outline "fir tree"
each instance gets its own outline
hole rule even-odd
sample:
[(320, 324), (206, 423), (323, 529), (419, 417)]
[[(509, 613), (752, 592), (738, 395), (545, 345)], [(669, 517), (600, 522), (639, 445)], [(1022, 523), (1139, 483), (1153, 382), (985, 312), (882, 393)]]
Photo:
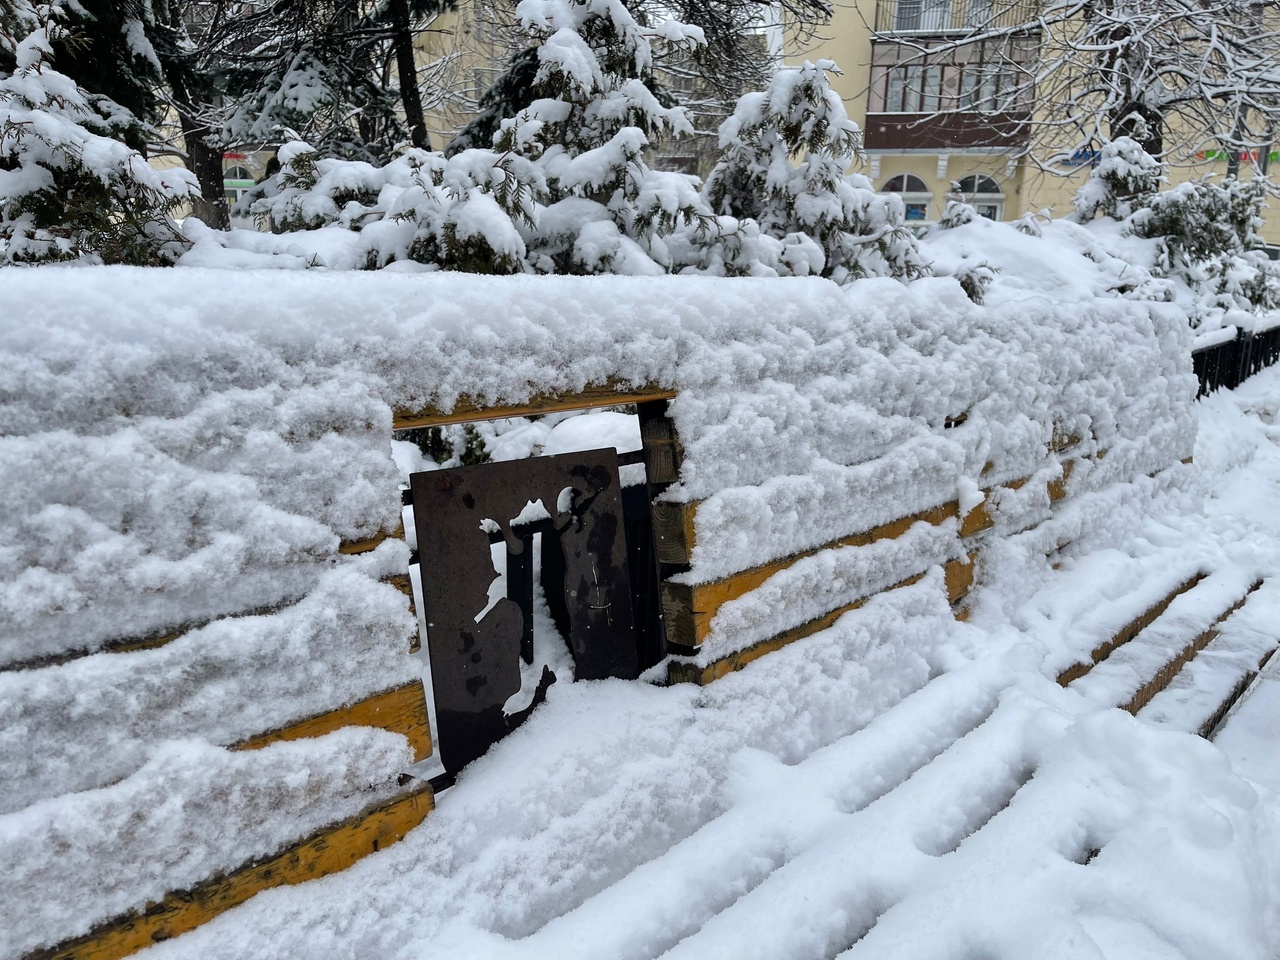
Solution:
[(927, 274), (929, 268), (906, 224), (903, 203), (896, 195), (877, 193), (865, 177), (844, 172), (860, 151), (860, 130), (847, 116), (839, 96), (829, 86), (827, 73), (837, 71), (834, 63), (824, 60), (778, 71), (768, 89), (741, 97), (733, 114), (720, 128), (721, 157), (705, 184), (704, 196), (715, 214), (757, 221), (762, 232), (787, 244), (798, 235), (812, 238), (822, 251), (821, 275), (842, 283), (865, 276), (891, 276), (907, 279)]
[(154, 171), (139, 152), (121, 141), (139, 122), (127, 110), (103, 97), (89, 98), (71, 79), (51, 67), (54, 48), (49, 35), (60, 36), (60, 24), (49, 20), (14, 46), (13, 72), (0, 72), (0, 263), (31, 263), (76, 259), (94, 262), (150, 264), (171, 262), (185, 245), (168, 211), (193, 191), (193, 180), (185, 170)]
[(650, 38), (683, 45), (701, 42), (701, 31), (670, 21), (655, 29), (642, 27), (620, 0), (523, 0), (516, 9), (526, 28), (540, 41), (529, 106), (501, 124), (494, 149), (535, 162), (546, 183), (547, 204), (530, 236), (529, 262), (536, 271), (552, 273), (660, 273), (673, 265), (664, 239), (681, 226), (711, 220), (690, 177), (650, 169), (643, 155), (652, 137), (692, 134), (689, 118), (682, 108), (663, 105), (651, 90), (653, 62)]

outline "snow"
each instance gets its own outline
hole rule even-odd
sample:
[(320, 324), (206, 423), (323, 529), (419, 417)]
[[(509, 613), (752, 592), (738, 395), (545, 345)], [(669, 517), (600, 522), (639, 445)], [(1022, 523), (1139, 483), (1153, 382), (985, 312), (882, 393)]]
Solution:
[[(390, 455), (390, 408), (452, 405), (462, 393), (499, 404), (618, 378), (679, 388), (671, 410), (686, 449), (681, 481), (665, 497), (700, 502), (691, 580), (709, 580), (792, 554), (991, 485), (1060, 468), (1045, 446), (1054, 429), (1075, 428), (1089, 435), (1078, 453), (1106, 451), (1106, 458), (1071, 481), (1081, 494), (1163, 468), (1191, 451), (1186, 323), (1161, 305), (1099, 299), (1066, 305), (1045, 300), (975, 306), (951, 280), (869, 281), (846, 293), (826, 281), (534, 278), (244, 273), (230, 289), (220, 271), (188, 269), (168, 274), (113, 268), (91, 271), (45, 272), (0, 278), (13, 321), (0, 332), (4, 388), (13, 398), (0, 412), (6, 474), (0, 624), (20, 638), (3, 653), (8, 663), (102, 645), (128, 620), (135, 635), (293, 599), (309, 591), (339, 542), (396, 526), (399, 470)], [(945, 431), (944, 416), (969, 413), (965, 426)], [(895, 582), (919, 569), (885, 570)]]
[[(346, 567), (325, 573), (307, 597), (277, 614), (223, 619), (156, 649), (127, 655), (101, 654), (38, 670), (0, 673), (0, 764), (9, 776), (0, 800), (0, 814), (12, 812), (41, 799), (109, 785), (144, 765), (154, 744), (184, 730), (196, 732), (213, 744), (229, 744), (330, 710), (418, 677), (418, 670), (404, 654), (415, 626), (397, 589), (370, 581), (363, 571)], [(382, 547), (394, 559), (366, 559), (364, 567), (401, 569), (406, 560), (402, 543)]]
[[(237, 754), (227, 744), (412, 678), (404, 598), (377, 579), (406, 568), (406, 543), (341, 558), (337, 543), (396, 527), (406, 473), (429, 467), (416, 447), (391, 440), (392, 411), (471, 398), (500, 405), (608, 380), (677, 389), (671, 408), (686, 460), (668, 499), (697, 504), (697, 546), (684, 582), (705, 582), (952, 500), (994, 510), (995, 527), (962, 544), (957, 521), (917, 525), (897, 541), (818, 551), (718, 611), (703, 657), (722, 656), (927, 569), (919, 583), (875, 597), (831, 626), (701, 690), (611, 681), (554, 685), (526, 724), (467, 769), (420, 830), (349, 872), (297, 890), (275, 890), (190, 936), (152, 949), (160, 956), (290, 956), (302, 929), (315, 956), (417, 955), (428, 949), (495, 958), (827, 955), (1028, 957), (1050, 930), (1072, 958), (1167, 940), (1188, 956), (1274, 957), (1279, 931), (1259, 919), (1277, 901), (1265, 805), (1216, 749), (1185, 735), (1193, 702), (1134, 720), (1109, 708), (1130, 689), (1106, 685), (1142, 649), (1171, 649), (1280, 564), (1280, 375), (1273, 371), (1193, 405), (1189, 328), (1179, 306), (1111, 296), (1114, 264), (1081, 254), (1079, 227), (1037, 239), (975, 220), (993, 264), (1030, 253), (1057, 263), (1065, 283), (1040, 293), (1002, 268), (978, 306), (950, 278), (837, 284), (817, 279), (555, 278), (281, 272), (104, 268), (9, 271), (0, 276), (0, 469), (0, 626), (5, 664), (99, 648), (113, 639), (224, 617), (157, 650), (106, 654), (0, 674), (0, 836), (9, 956), (246, 860), (383, 795), (409, 758), (403, 737), (367, 730)], [(602, 412), (482, 425), (484, 445), (501, 458), (639, 443), (634, 416)], [(1260, 646), (1275, 590), (1264, 584), (1193, 664), (1221, 689)], [(1196, 571), (1211, 574), (1140, 641), (1065, 691), (1052, 678)], [(965, 623), (955, 622), (937, 565), (979, 547), (980, 579)], [(572, 665), (541, 612), (536, 655), (567, 682)], [(1066, 500), (1050, 505), (1045, 485), (1073, 464)], [(111, 828), (135, 807), (151, 818), (135, 831)], [(57, 829), (66, 840), (65, 864), (43, 855)], [(63, 875), (37, 912), (22, 907)], [(1070, 433), (1080, 442), (1055, 453), (1050, 439)], [(532, 696), (531, 670), (514, 707)]]

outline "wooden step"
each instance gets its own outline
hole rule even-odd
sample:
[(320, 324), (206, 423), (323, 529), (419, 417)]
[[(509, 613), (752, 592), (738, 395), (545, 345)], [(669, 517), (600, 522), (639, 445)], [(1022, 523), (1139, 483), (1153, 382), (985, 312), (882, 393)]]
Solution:
[(1171, 682), (1140, 711), (1139, 717), (1147, 722), (1209, 737), (1273, 656), (1280, 641), (1280, 624), (1271, 623), (1267, 615), (1250, 600), (1241, 611), (1221, 623), (1216, 637), (1175, 675)]
[(1248, 594), (1238, 600), (1218, 616), (1213, 625), (1189, 640), (1145, 683), (1136, 691), (1128, 702), (1123, 705), (1123, 709), (1135, 715), (1150, 702), (1153, 697), (1166, 688), (1181, 669), (1207, 647), (1210, 642), (1218, 636), (1220, 626), (1230, 615), (1243, 606), (1249, 595), (1261, 586), (1261, 580), (1250, 586)]
[(1261, 581), (1248, 585), (1231, 576), (1217, 575), (1201, 579), (1193, 590), (1171, 600), (1164, 612), (1124, 644), (1112, 645), (1107, 657), (1071, 684), (1073, 689), (1098, 702), (1117, 706), (1135, 714), (1148, 704), (1154, 696), (1167, 687), (1182, 668), (1199, 654), (1218, 635), (1221, 624), (1245, 603), (1248, 597), (1261, 585)]
[(1159, 600), (1121, 628), (1108, 640), (1100, 644), (1091, 652), (1089, 661), (1075, 664), (1060, 672), (1057, 678), (1058, 683), (1064, 687), (1084, 676), (1121, 646), (1127, 643), (1164, 613), (1176, 598), (1192, 589), (1204, 579), (1206, 574), (1198, 572), (1180, 583)]
[(271, 855), (248, 863), (226, 874), (212, 877), (189, 890), (171, 893), (142, 911), (126, 914), (101, 924), (90, 933), (57, 946), (28, 954), (25, 960), (114, 960), (194, 929), (262, 891), (278, 886), (297, 884), (341, 871), (360, 859), (399, 840), (424, 819), (434, 806), (432, 788), (424, 781), (416, 781), (414, 786), (345, 820), (323, 828)]

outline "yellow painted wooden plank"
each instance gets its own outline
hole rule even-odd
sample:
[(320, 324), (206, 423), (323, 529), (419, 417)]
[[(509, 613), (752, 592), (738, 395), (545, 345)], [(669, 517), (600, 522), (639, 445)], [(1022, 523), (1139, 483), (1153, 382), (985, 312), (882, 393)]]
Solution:
[(339, 553), (345, 555), (353, 555), (372, 551), (389, 539), (398, 539), (403, 540), (405, 536), (403, 525), (399, 525), (392, 531), (381, 531), (373, 536), (358, 540), (342, 542), (339, 547)]
[(271, 743), (320, 736), (346, 726), (367, 726), (380, 728), (405, 735), (414, 751), (415, 762), (430, 757), (433, 748), (427, 707), (422, 681), (414, 680), (409, 683), (374, 695), (352, 704), (251, 737), (234, 745), (233, 749), (249, 750), (264, 747)]
[(521, 416), (538, 415), (598, 407), (674, 399), (676, 391), (654, 385), (633, 386), (618, 380), (611, 380), (602, 385), (590, 385), (579, 391), (561, 394), (537, 394), (525, 403), (496, 405), (469, 397), (460, 397), (449, 412), (433, 407), (418, 410), (398, 409), (393, 414), (393, 429), (403, 429), (436, 426)]
[[(663, 600), (668, 639), (690, 648), (700, 645), (709, 633), (711, 621), (723, 605), (759, 587), (771, 577), (801, 560), (826, 550), (852, 546), (861, 546), (882, 540), (899, 538), (918, 521), (937, 525), (958, 515), (958, 503), (954, 501), (937, 507), (885, 523), (866, 531), (837, 539), (822, 546), (740, 572), (723, 579), (703, 584), (692, 585), (663, 583)], [(692, 524), (694, 513), (689, 510), (684, 514)], [(660, 528), (655, 519), (655, 531)]]
[[(739, 670), (762, 657), (799, 640), (829, 628), (843, 615), (864, 605), (876, 594), (870, 594), (856, 599), (812, 620), (706, 665), (701, 665), (687, 661), (673, 660), (668, 665), (668, 684), (690, 682), (705, 685)], [(971, 556), (968, 561), (954, 560), (944, 565), (944, 576), (949, 596), (953, 602), (963, 597), (972, 583), (974, 564)], [(919, 582), (925, 574), (921, 572), (876, 593), (900, 588)]]
[(171, 893), (144, 910), (112, 919), (84, 936), (52, 948), (31, 953), (25, 960), (116, 960), (156, 943), (188, 932), (266, 889), (300, 883), (341, 871), (366, 856), (397, 841), (423, 821), (434, 805), (431, 787), (420, 781), (413, 789), (340, 822), (321, 829), (285, 849), (204, 882), (189, 890)]

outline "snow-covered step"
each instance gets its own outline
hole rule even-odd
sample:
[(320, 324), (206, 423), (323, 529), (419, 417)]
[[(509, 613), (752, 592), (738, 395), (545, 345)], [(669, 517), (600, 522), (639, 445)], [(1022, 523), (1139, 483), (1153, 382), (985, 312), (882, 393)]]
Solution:
[(1222, 622), (1216, 638), (1175, 676), (1168, 686), (1137, 714), (1143, 721), (1208, 737), (1270, 659), (1280, 642), (1280, 581), (1271, 578), (1250, 596), (1244, 606)]
[(1172, 681), (1179, 671), (1218, 635), (1218, 625), (1243, 605), (1247, 597), (1260, 586), (1250, 573), (1237, 569), (1205, 577), (1192, 589), (1175, 597), (1164, 612), (1128, 642), (1116, 647), (1107, 658), (1070, 684), (1070, 688), (1098, 705), (1120, 706), (1132, 713), (1138, 712)]
[(1139, 585), (1116, 602), (1089, 618), (1106, 631), (1101, 635), (1107, 637), (1092, 648), (1087, 658), (1062, 669), (1057, 678), (1061, 685), (1066, 686), (1084, 676), (1113, 653), (1117, 649), (1131, 640), (1163, 614), (1176, 599), (1196, 587), (1207, 575), (1197, 571), (1189, 574), (1166, 572), (1164, 577)]

